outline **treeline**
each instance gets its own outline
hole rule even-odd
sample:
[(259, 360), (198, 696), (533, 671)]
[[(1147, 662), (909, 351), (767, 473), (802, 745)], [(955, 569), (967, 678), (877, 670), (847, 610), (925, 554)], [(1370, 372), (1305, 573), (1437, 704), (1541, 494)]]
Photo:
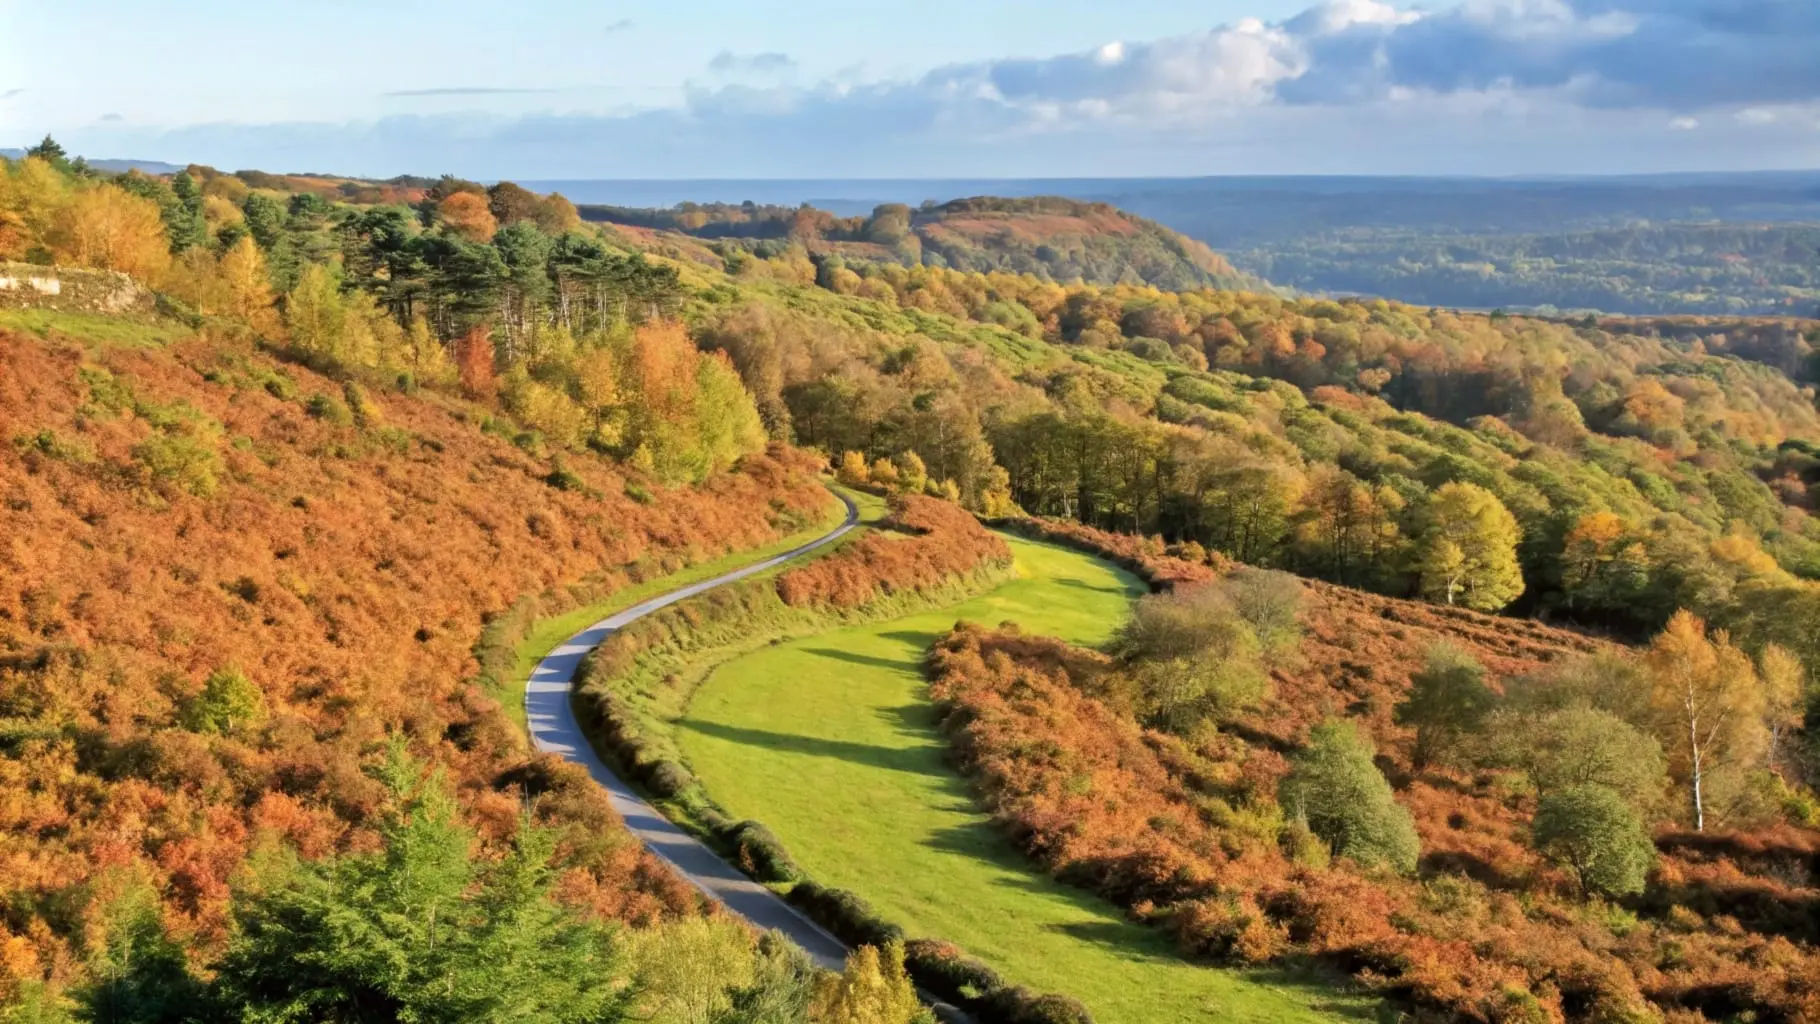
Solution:
[(1232, 254), (1246, 268), (1279, 284), (1314, 292), (1378, 295), (1416, 304), (1485, 309), (1496, 307), (1602, 311), (1615, 314), (1775, 315), (1820, 316), (1820, 228), (1812, 225), (1666, 224), (1555, 234), (1464, 235), (1391, 228), (1362, 228), (1295, 237)]
[(576, 231), (575, 209), (559, 196), (539, 197), (507, 182), (488, 188), (446, 177), (427, 190), (416, 206), (335, 207), (312, 192), (280, 196), (249, 190), (240, 178), (198, 168), (161, 180), (134, 173), (107, 179), (84, 173), (55, 150), (42, 148), (0, 173), (0, 211), (14, 230), (0, 236), (0, 257), (63, 263), (125, 272), (162, 291), (167, 312), (203, 327), (253, 335), (324, 370), (407, 391), (422, 385), (460, 390), (466, 397), (499, 402), (544, 443), (559, 449), (595, 449), (627, 460), (665, 482), (696, 481), (763, 447), (764, 436), (750, 399), (724, 360), (699, 354), (684, 332), (666, 319), (678, 308), (676, 269), (604, 247), (596, 237)]

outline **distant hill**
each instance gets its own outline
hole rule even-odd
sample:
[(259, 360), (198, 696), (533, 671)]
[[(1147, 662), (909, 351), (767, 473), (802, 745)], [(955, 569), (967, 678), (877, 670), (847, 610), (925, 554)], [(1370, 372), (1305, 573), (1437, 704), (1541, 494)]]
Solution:
[(843, 217), (811, 207), (683, 203), (665, 210), (592, 205), (580, 207), (583, 219), (628, 227), (676, 232), (767, 257), (800, 243), (813, 255), (852, 261), (939, 265), (967, 271), (1028, 273), (1060, 282), (1080, 281), (1091, 284), (1146, 284), (1169, 290), (1191, 290), (1205, 287), (1268, 291), (1265, 281), (1242, 272), (1206, 245), (1108, 204), (1045, 196), (1024, 198), (974, 197), (914, 208), (904, 204), (881, 204), (868, 216)]
[[(144, 173), (157, 175), (172, 174), (183, 169), (183, 165), (176, 165), (157, 161), (133, 159), (96, 159), (87, 161), (89, 166), (101, 171), (111, 173), (121, 173), (136, 169)], [(25, 156), (26, 150), (15, 148), (0, 148), (0, 157), (17, 160)]]

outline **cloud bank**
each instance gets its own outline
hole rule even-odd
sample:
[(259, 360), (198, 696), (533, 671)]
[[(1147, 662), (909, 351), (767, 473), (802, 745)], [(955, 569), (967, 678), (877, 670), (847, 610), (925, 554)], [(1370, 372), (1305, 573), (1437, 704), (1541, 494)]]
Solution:
[[(1328, 0), (1280, 23), (1247, 20), (1175, 38), (1114, 42), (1080, 53), (955, 64), (904, 79), (791, 84), (796, 62), (785, 53), (719, 54), (708, 66), (723, 84), (688, 87), (679, 106), (643, 111), (553, 110), (513, 117), (473, 114), (310, 125), (196, 126), (113, 140), (157, 147), (133, 155), (206, 159), (237, 146), (239, 165), (341, 167), (355, 173), (438, 172), (524, 177), (1196, 174), (1253, 171), (1491, 173), (1626, 171), (1820, 165), (1820, 3), (1815, 0), (1471, 0), (1436, 10), (1406, 10), (1378, 0)], [(399, 95), (482, 95), (501, 90), (436, 89)]]

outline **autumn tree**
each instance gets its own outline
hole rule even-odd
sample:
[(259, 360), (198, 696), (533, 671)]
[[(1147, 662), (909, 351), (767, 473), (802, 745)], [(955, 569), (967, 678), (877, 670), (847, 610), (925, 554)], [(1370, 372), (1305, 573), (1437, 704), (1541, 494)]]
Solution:
[(1758, 657), (1758, 670), (1762, 685), (1765, 724), (1768, 730), (1768, 742), (1764, 761), (1771, 767), (1779, 767), (1787, 752), (1787, 736), (1802, 727), (1806, 719), (1809, 687), (1807, 670), (1792, 652), (1777, 644), (1766, 644)]
[(459, 382), (463, 394), (472, 399), (487, 400), (495, 396), (498, 388), (494, 352), (489, 330), (484, 327), (475, 327), (456, 342), (456, 363)]
[(903, 946), (893, 943), (882, 952), (874, 946), (863, 946), (850, 955), (845, 970), (840, 976), (828, 979), (816, 995), (811, 1011), (812, 1019), (822, 1024), (914, 1024), (928, 1019), (905, 969)]
[(842, 454), (837, 471), (837, 479), (842, 485), (850, 487), (862, 487), (870, 483), (870, 471), (863, 454), (857, 451), (849, 450)]
[(1432, 496), (1425, 511), (1427, 524), (1420, 541), (1417, 559), (1424, 594), (1430, 598), (1489, 612), (1501, 608), (1523, 592), (1524, 584), (1516, 551), (1522, 534), (1515, 519), (1495, 495), (1476, 484), (1453, 482), (1441, 486)]
[(541, 200), (533, 216), (538, 227), (551, 236), (559, 236), (580, 226), (581, 220), (579, 212), (573, 203), (559, 193), (552, 193)]
[(169, 248), (157, 205), (109, 184), (76, 189), (56, 215), (51, 251), (58, 259), (78, 266), (118, 271), (155, 285), (170, 265)]
[(725, 917), (692, 917), (666, 922), (634, 935), (632, 945), (634, 981), (638, 994), (637, 1018), (657, 1024), (708, 1024), (726, 1015), (733, 1007), (732, 994), (753, 982), (752, 938), (745, 925)]
[(1581, 516), (1567, 532), (1561, 557), (1562, 583), (1570, 607), (1580, 605), (1608, 608), (1621, 608), (1638, 597), (1648, 582), (1648, 562), (1644, 546), (1627, 524), (1619, 516), (1607, 511), (1596, 511)]
[(487, 207), (498, 227), (503, 228), (524, 221), (535, 221), (542, 203), (538, 196), (514, 182), (501, 181), (487, 189)]
[(928, 477), (926, 466), (921, 457), (914, 450), (906, 450), (895, 456), (894, 463), (901, 488), (907, 493), (919, 494), (924, 492)]
[(1652, 678), (1651, 703), (1659, 718), (1658, 737), (1671, 758), (1671, 767), (1684, 785), (1695, 829), (1705, 830), (1715, 779), (1734, 792), (1743, 784), (1737, 776), (1757, 759), (1768, 744), (1768, 731), (1763, 727), (1764, 694), (1749, 658), (1732, 644), (1724, 629), (1708, 634), (1704, 620), (1684, 610), (1677, 612), (1647, 650), (1645, 660)]
[(484, 196), (465, 191), (455, 193), (440, 202), (437, 207), (437, 215), (451, 230), (464, 239), (474, 242), (486, 242), (491, 240), (499, 226)]
[(1357, 725), (1341, 720), (1328, 720), (1312, 729), (1308, 745), (1291, 758), (1292, 768), (1279, 785), (1279, 801), (1290, 818), (1304, 822), (1309, 830), (1328, 844), (1333, 853), (1368, 866), (1383, 864), (1405, 873), (1415, 870), (1420, 843), (1409, 811), (1396, 802), (1390, 785), (1374, 762), (1375, 748)]

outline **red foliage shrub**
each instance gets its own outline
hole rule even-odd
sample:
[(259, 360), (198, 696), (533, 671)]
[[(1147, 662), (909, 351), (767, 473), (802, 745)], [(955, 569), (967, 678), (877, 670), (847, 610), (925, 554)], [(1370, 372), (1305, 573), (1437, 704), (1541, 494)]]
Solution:
[(895, 500), (892, 514), (881, 524), (885, 531), (874, 531), (833, 555), (786, 572), (778, 580), (778, 594), (793, 608), (817, 603), (852, 609), (877, 597), (900, 592), (929, 590), (982, 571), (1009, 566), (1012, 555), (1002, 539), (985, 529), (972, 515), (953, 503), (912, 494)]
[(1233, 564), (1217, 553), (1210, 555), (1211, 563), (1187, 559), (1174, 555), (1161, 539), (1109, 532), (1068, 520), (1029, 517), (1008, 520), (999, 525), (1029, 537), (1063, 545), (1107, 559), (1135, 574), (1157, 591), (1212, 581)]
[[(1104, 656), (1050, 640), (962, 625), (935, 647), (928, 669), (957, 761), (1013, 840), (1057, 877), (1093, 889), (1169, 929), (1188, 953), (1235, 964), (1312, 956), (1435, 1019), (1484, 1021), (1732, 1018), (1820, 1021), (1820, 959), (1812, 922), (1820, 917), (1812, 865), (1820, 836), (1785, 827), (1753, 835), (1663, 836), (1664, 858), (1646, 895), (1624, 910), (1581, 904), (1526, 847), (1527, 803), (1474, 778), (1412, 772), (1388, 712), (1428, 644), (1444, 636), (1473, 650), (1495, 672), (1514, 672), (1595, 643), (1574, 634), (1309, 584), (1301, 664), (1277, 675), (1275, 697), (1224, 732), (1192, 743), (1144, 729), (1101, 695), (1111, 665)], [(1423, 878), (1409, 878), (1297, 860), (1284, 848), (1274, 788), (1307, 725), (1331, 713), (1352, 717), (1380, 735), (1392, 777), (1408, 780), (1400, 799), (1416, 816), (1425, 852)]]

